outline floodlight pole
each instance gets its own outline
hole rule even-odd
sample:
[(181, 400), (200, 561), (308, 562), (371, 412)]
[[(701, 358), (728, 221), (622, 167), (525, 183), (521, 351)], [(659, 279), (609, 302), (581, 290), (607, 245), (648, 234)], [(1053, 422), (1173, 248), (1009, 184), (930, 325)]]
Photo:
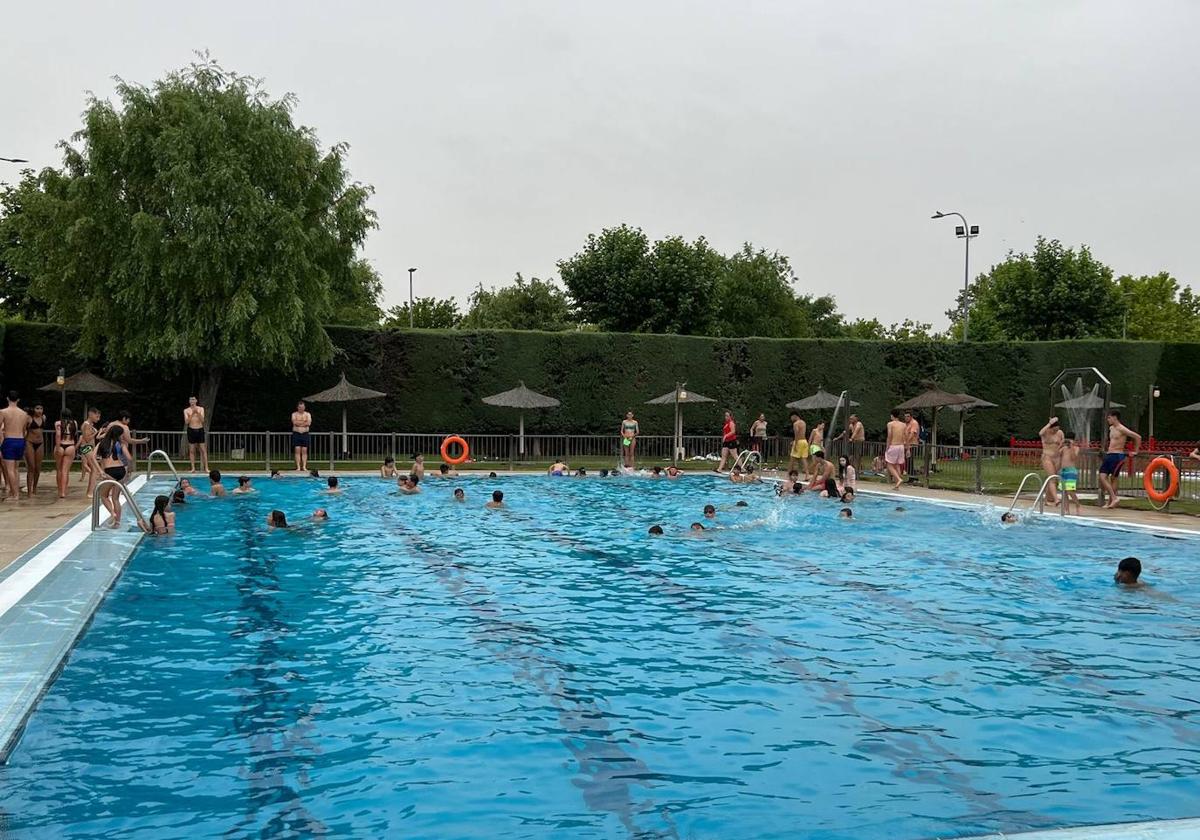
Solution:
[(957, 216), (963, 223), (965, 246), (964, 277), (964, 291), (962, 311), (963, 321), (963, 342), (968, 342), (969, 314), (969, 280), (970, 276), (969, 265), (969, 249), (970, 241), (977, 233), (973, 234), (965, 216), (955, 211), (948, 212), (936, 211), (931, 218), (938, 219), (950, 216)]
[(414, 327), (414, 310), (413, 287), (413, 275), (417, 269), (413, 267), (408, 268), (409, 276), (410, 293), (409, 298), (410, 329)]

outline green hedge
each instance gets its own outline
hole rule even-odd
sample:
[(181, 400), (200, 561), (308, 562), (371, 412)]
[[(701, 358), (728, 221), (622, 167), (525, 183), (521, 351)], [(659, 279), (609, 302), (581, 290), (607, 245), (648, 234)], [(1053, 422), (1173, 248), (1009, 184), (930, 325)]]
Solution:
[[(645, 400), (669, 391), (677, 380), (687, 381), (689, 389), (718, 399), (717, 404), (688, 406), (684, 416), (689, 433), (716, 433), (724, 407), (732, 408), (745, 429), (755, 413), (765, 411), (774, 433), (786, 430), (786, 403), (823, 387), (834, 392), (848, 387), (871, 436), (880, 434), (890, 406), (919, 392), (921, 380), (932, 379), (948, 390), (966, 390), (1001, 406), (972, 414), (967, 424), (969, 443), (1000, 444), (1011, 436), (1033, 437), (1049, 412), (1048, 384), (1063, 368), (1095, 365), (1114, 381), (1114, 400), (1128, 404), (1127, 416), (1145, 433), (1146, 388), (1154, 381), (1164, 393), (1156, 405), (1156, 433), (1160, 439), (1200, 438), (1200, 416), (1172, 410), (1200, 399), (1200, 344), (1104, 341), (957, 344), (896, 343), (843, 340), (722, 339), (641, 334), (375, 330), (330, 327), (339, 355), (332, 366), (293, 373), (251, 376), (227, 372), (218, 400), (214, 429), (285, 429), (295, 399), (331, 386), (342, 369), (354, 383), (387, 392), (388, 398), (352, 406), (351, 428), (359, 431), (510, 432), (516, 428), (516, 412), (482, 405), (480, 397), (514, 387), (517, 381), (561, 399), (562, 408), (530, 413), (525, 420), (531, 433), (611, 433), (628, 407), (636, 410), (645, 433), (669, 433), (672, 408), (644, 406)], [(84, 366), (108, 376), (103, 360), (81, 360), (73, 354), (71, 328), (11, 321), (2, 332), (3, 382), (29, 398), (37, 387), (52, 381), (61, 365), (71, 373)], [(101, 397), (95, 401), (108, 411), (129, 406), (140, 428), (175, 428), (181, 425), (181, 411), (196, 383), (189, 371), (142, 370), (112, 376), (134, 392), (126, 398)], [(339, 424), (339, 408), (312, 405), (318, 430)], [(957, 417), (942, 413), (945, 427), (957, 427)], [(83, 399), (75, 397), (70, 404), (78, 412)]]

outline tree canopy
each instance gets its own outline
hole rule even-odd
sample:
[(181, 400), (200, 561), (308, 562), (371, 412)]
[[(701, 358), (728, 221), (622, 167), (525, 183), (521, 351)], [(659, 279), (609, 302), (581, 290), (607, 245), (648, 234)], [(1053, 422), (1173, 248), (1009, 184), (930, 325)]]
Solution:
[[(412, 327), (427, 329), (451, 329), (457, 327), (462, 319), (457, 303), (451, 298), (441, 299), (430, 297), (414, 298), (412, 309)], [(408, 301), (390, 308), (383, 323), (388, 328), (406, 328), (410, 326), (409, 307)]]
[(558, 331), (574, 327), (569, 303), (565, 293), (555, 283), (534, 277), (526, 281), (518, 271), (512, 284), (487, 290), (481, 284), (470, 296), (468, 313), (462, 319), (461, 326), (474, 329), (501, 329)]
[(202, 378), (201, 395), (212, 409), (222, 369), (290, 368), (298, 362), (329, 360), (334, 349), (322, 325), (348, 305), (348, 318), (369, 320), (379, 287), (376, 276), (354, 256), (376, 219), (366, 204), (372, 189), (350, 180), (345, 165), (346, 145), (322, 149), (313, 130), (293, 123), (294, 97), (270, 98), (257, 80), (228, 71), (206, 57), (148, 86), (119, 80), (116, 104), (91, 97), (83, 116), (83, 126), (64, 147), (64, 167), (46, 169), (19, 188), (21, 211), (13, 217), (22, 247), (4, 252), (14, 269), (30, 277), (31, 293), (48, 304), (49, 318), (81, 326), (80, 351), (90, 355), (104, 354), (118, 370), (138, 363), (193, 368)]

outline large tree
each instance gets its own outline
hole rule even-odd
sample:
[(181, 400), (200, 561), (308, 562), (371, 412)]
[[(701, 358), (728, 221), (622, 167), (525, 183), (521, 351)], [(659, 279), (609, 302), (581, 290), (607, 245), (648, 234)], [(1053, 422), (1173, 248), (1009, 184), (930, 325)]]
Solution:
[(464, 328), (561, 331), (572, 327), (569, 302), (564, 292), (553, 283), (534, 277), (527, 281), (518, 272), (512, 284), (487, 290), (481, 284), (470, 296), (468, 311), (461, 324)]
[(37, 176), (37, 189), (17, 215), (21, 246), (12, 260), (31, 278), (33, 295), (48, 302), (51, 319), (80, 326), (80, 352), (105, 356), (117, 370), (136, 365), (192, 368), (200, 379), (200, 397), (212, 418), (224, 369), (288, 369), (299, 363), (329, 360), (334, 349), (322, 325), (335, 311), (334, 297), (355, 286), (355, 254), (375, 220), (367, 205), (370, 187), (349, 181), (343, 144), (322, 149), (313, 130), (293, 123), (294, 97), (270, 98), (258, 80), (232, 73), (205, 58), (148, 86), (118, 81), (117, 104), (91, 97), (79, 132), (66, 144), (63, 169), (46, 169)]
[(48, 305), (32, 295), (30, 277), (15, 267), (13, 260), (19, 260), (22, 243), (19, 227), (19, 218), (25, 199), (32, 194), (36, 194), (36, 184), (31, 174), (26, 172), (18, 185), (0, 185), (0, 266), (0, 317), (25, 320), (46, 320)]
[[(451, 329), (457, 327), (461, 320), (458, 304), (452, 298), (442, 299), (430, 297), (419, 297), (413, 301), (411, 325), (413, 328), (436, 329)], [(410, 308), (408, 302), (390, 308), (384, 321), (384, 326), (390, 328), (408, 328), (410, 324)]]
[(1165, 271), (1157, 274), (1137, 277), (1125, 275), (1117, 279), (1117, 284), (1122, 302), (1122, 327), (1121, 334), (1132, 340), (1185, 341), (1200, 341), (1200, 298), (1188, 287), (1181, 288), (1177, 280)]
[[(1039, 237), (1032, 254), (1010, 252), (1005, 260), (977, 279), (971, 291), (969, 337), (973, 340), (1053, 340), (1119, 336), (1122, 310), (1121, 299), (1110, 268), (1094, 258), (1086, 245), (1077, 250), (1065, 247), (1058, 241)], [(947, 313), (953, 323), (952, 333), (961, 337), (962, 292), (959, 292), (956, 309)]]

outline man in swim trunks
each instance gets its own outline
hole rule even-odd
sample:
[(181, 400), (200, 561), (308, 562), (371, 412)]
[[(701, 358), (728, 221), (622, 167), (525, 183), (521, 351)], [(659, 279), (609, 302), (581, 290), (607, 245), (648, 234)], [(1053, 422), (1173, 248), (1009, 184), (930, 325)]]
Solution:
[[(1042, 443), (1041, 467), (1047, 476), (1059, 474), (1060, 466), (1060, 451), (1063, 444), (1064, 436), (1057, 417), (1051, 417), (1038, 433)], [(1046, 488), (1045, 498), (1048, 504), (1054, 505), (1058, 504), (1058, 496), (1052, 481)]]
[(1078, 473), (1078, 461), (1080, 450), (1075, 439), (1074, 433), (1065, 435), (1064, 441), (1059, 451), (1059, 488), (1062, 492), (1063, 514), (1070, 515), (1071, 502), (1074, 501), (1076, 515), (1081, 512), (1077, 493)]
[(796, 471), (802, 464), (805, 475), (809, 473), (810, 469), (809, 460), (809, 446), (806, 434), (806, 423), (797, 412), (793, 411), (790, 415), (793, 434), (793, 442), (790, 452), (788, 468), (789, 472)]
[(894, 490), (898, 490), (903, 482), (902, 470), (906, 460), (906, 445), (907, 433), (906, 424), (900, 420), (898, 411), (894, 410), (890, 414), (890, 419), (887, 425), (887, 441), (884, 459), (887, 472), (892, 478)]
[(7, 407), (0, 411), (0, 454), (7, 492), (6, 500), (19, 501), (19, 463), (24, 460), (27, 433), (31, 418), (29, 414), (19, 406), (19, 393), (14, 390), (7, 394)]
[(626, 414), (621, 424), (619, 432), (621, 439), (622, 465), (630, 470), (636, 468), (636, 441), (640, 431), (639, 423), (635, 418), (634, 413), (631, 409)]
[[(1099, 471), (1099, 480), (1102, 490), (1110, 496), (1110, 501), (1100, 506), (1108, 509), (1115, 508), (1119, 502), (1117, 487), (1120, 470), (1127, 457), (1135, 458), (1142, 443), (1142, 436), (1122, 425), (1119, 410), (1111, 410), (1106, 419), (1108, 426), (1108, 446)], [(1133, 438), (1134, 445), (1132, 453), (1127, 456), (1125, 450), (1126, 440)]]
[(188, 407), (184, 409), (183, 414), (185, 423), (190, 465), (190, 471), (194, 472), (196, 468), (195, 462), (197, 453), (199, 451), (202, 470), (206, 472), (208, 468), (205, 423), (205, 409), (199, 405), (197, 397), (191, 396), (188, 402)]
[(303, 400), (297, 403), (296, 409), (291, 415), (291, 442), (294, 452), (296, 471), (303, 472), (307, 469), (308, 452), (310, 444), (310, 431), (312, 423), (312, 418)]
[(821, 420), (814, 426), (811, 432), (809, 442), (809, 453), (813, 460), (812, 471), (809, 477), (811, 482), (816, 479), (817, 471), (821, 466), (818, 460), (818, 456), (823, 456), (824, 452), (823, 443), (824, 443), (825, 421)]
[(914, 481), (918, 473), (914, 453), (919, 445), (921, 428), (919, 421), (909, 412), (905, 412), (905, 455), (908, 466), (908, 474)]
[(835, 467), (833, 463), (825, 459), (823, 452), (817, 452), (813, 453), (814, 465), (814, 474), (809, 489), (821, 489), (820, 495), (824, 498), (840, 499), (840, 494), (834, 477)]

